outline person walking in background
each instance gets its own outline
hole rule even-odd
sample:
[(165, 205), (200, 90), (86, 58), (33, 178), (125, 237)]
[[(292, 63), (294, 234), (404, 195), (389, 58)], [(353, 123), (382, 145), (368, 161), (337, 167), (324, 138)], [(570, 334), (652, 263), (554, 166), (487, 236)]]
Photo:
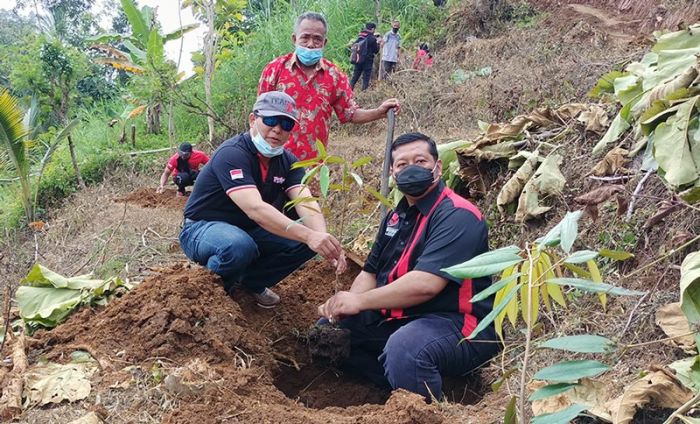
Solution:
[(372, 109), (359, 108), (353, 97), (353, 92), (346, 74), (330, 61), (323, 57), (323, 49), (327, 42), (327, 24), (323, 15), (313, 12), (306, 12), (298, 17), (291, 38), (295, 46), (294, 52), (278, 57), (268, 64), (262, 72), (259, 83), (258, 94), (273, 91), (282, 91), (294, 98), (300, 113), (299, 124), (293, 129), (286, 146), (300, 161), (317, 157), (316, 143), (318, 139), (324, 146), (328, 144), (329, 124), (332, 113), (336, 114), (341, 123), (351, 122), (357, 124), (365, 123), (384, 118), (390, 108), (399, 109), (399, 101), (394, 98), (387, 99), (379, 107)]
[(417, 52), (412, 66), (414, 70), (422, 71), (432, 66), (433, 62), (432, 54), (430, 52), (429, 47), (427, 43), (422, 43), (419, 48)]
[(375, 55), (379, 50), (378, 42), (374, 34), (376, 28), (376, 24), (372, 22), (368, 22), (363, 30), (360, 32), (358, 37), (351, 47), (351, 62), (354, 66), (353, 75), (350, 84), (353, 89), (353, 91), (358, 80), (362, 75), (362, 91), (368, 88), (372, 73)]
[(209, 157), (203, 152), (198, 150), (194, 150), (191, 144), (187, 142), (183, 142), (179, 147), (178, 152), (169, 159), (161, 176), (159, 186), (156, 192), (162, 193), (169, 177), (172, 173), (174, 183), (178, 186), (177, 196), (186, 196), (186, 187), (194, 185), (196, 179), (199, 173), (199, 168), (204, 165), (209, 161)]
[(399, 34), (400, 23), (397, 19), (392, 22), (392, 27), (391, 31), (387, 32), (382, 39), (381, 78), (384, 79), (391, 73), (395, 71), (396, 66), (400, 59), (401, 43), (401, 38)]

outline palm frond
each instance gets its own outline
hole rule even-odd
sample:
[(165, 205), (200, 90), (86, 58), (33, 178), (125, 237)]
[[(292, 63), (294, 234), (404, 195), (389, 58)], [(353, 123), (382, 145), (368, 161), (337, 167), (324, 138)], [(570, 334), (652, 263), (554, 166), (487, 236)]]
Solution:
[(18, 172), (22, 173), (26, 173), (28, 166), (23, 139), (28, 132), (23, 122), (23, 115), (17, 100), (6, 89), (0, 89), (0, 145), (8, 152), (12, 162)]

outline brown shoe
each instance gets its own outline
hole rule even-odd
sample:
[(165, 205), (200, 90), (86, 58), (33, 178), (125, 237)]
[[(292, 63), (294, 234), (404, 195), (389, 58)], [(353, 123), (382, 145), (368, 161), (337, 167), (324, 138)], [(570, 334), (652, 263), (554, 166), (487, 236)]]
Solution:
[(280, 299), (279, 295), (278, 295), (268, 288), (264, 288), (266, 289), (261, 293), (251, 293), (255, 299), (258, 306), (264, 308), (273, 308), (280, 303)]

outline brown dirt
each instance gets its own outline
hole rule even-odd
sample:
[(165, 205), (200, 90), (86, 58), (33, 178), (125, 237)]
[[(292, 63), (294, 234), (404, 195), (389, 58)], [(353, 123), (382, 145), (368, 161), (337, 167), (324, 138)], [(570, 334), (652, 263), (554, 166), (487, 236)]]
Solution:
[[(403, 392), (389, 394), (353, 376), (344, 375), (325, 363), (311, 360), (307, 334), (316, 319), (316, 306), (333, 293), (333, 269), (323, 261), (311, 261), (307, 266), (281, 283), (277, 289), (283, 300), (280, 306), (272, 310), (258, 308), (247, 294), (241, 292), (234, 300), (225, 293), (218, 278), (202, 268), (179, 264), (159, 271), (129, 293), (103, 308), (83, 310), (52, 331), (42, 331), (37, 334), (32, 357), (42, 356), (55, 361), (65, 360), (69, 353), (77, 349), (87, 350), (97, 357), (103, 369), (95, 381), (96, 395), (109, 400), (115, 390), (128, 388), (134, 380), (172, 400), (170, 409), (159, 408), (153, 400), (145, 406), (137, 401), (118, 413), (107, 408), (110, 422), (123, 422), (120, 417), (137, 415), (139, 409), (146, 407), (152, 417), (161, 416), (164, 423), (265, 422), (305, 423), (346, 422), (395, 423), (443, 423), (450, 417), (464, 412), (464, 406), (443, 404), (427, 405), (419, 396)], [(339, 279), (338, 287), (347, 289), (358, 269), (354, 268)], [(466, 379), (451, 385), (453, 392), (466, 393)], [(176, 378), (183, 383), (174, 389), (168, 379)]]
[(148, 187), (143, 187), (137, 189), (131, 193), (124, 197), (113, 199), (118, 202), (132, 203), (145, 208), (169, 208), (182, 209), (187, 201), (187, 197), (180, 197), (176, 196), (177, 190), (173, 189), (167, 188), (161, 193), (156, 193), (155, 189)]

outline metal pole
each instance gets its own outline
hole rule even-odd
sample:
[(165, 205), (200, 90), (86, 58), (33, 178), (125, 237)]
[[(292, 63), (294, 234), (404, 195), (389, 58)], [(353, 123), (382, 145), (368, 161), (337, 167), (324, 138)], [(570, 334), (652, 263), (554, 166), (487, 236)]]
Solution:
[[(389, 193), (389, 172), (391, 164), (391, 146), (393, 142), (395, 123), (395, 110), (392, 108), (387, 111), (387, 120), (388, 124), (386, 145), (381, 180), (380, 194), (385, 197), (387, 197)], [(380, 207), (380, 218), (383, 220), (387, 213), (387, 208), (383, 203)]]

